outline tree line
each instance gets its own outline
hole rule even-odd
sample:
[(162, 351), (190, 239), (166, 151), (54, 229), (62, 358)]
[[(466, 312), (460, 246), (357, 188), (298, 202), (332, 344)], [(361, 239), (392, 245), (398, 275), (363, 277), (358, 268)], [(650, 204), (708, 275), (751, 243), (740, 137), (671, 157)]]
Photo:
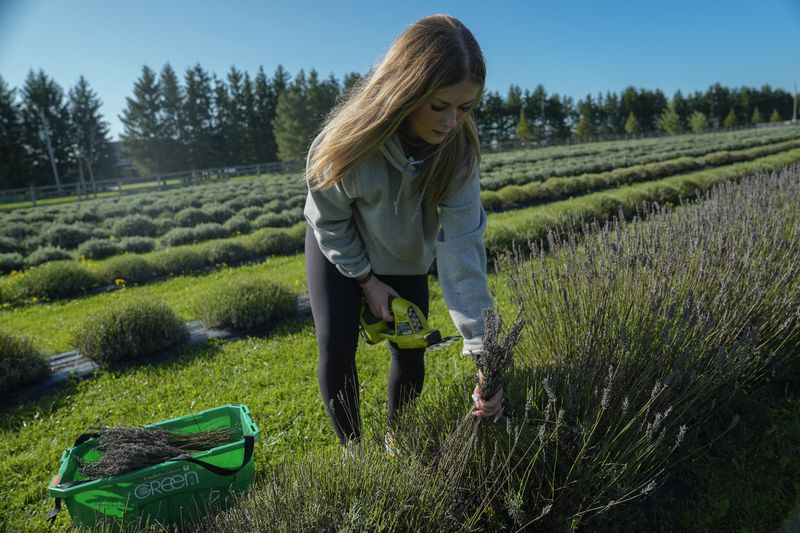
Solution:
[(109, 126), (100, 111), (102, 103), (83, 75), (66, 95), (61, 86), (40, 70), (36, 72), (31, 71), (21, 89), (11, 89), (0, 76), (0, 188), (25, 187), (31, 185), (53, 184), (56, 177), (60, 183), (92, 180), (96, 177), (110, 177), (115, 173), (116, 158), (109, 139)]
[[(180, 77), (168, 62), (157, 72), (145, 64), (120, 117), (123, 127), (121, 137), (122, 149), (141, 176), (175, 171), (301, 159), (328, 112), (361, 76), (357, 73), (347, 73), (341, 82), (332, 74), (325, 80), (312, 68), (307, 75), (302, 68), (293, 79), (280, 64), (270, 77), (261, 66), (254, 75), (233, 66), (221, 77), (197, 64), (185, 70)], [(662, 91), (628, 87), (619, 93), (609, 92), (579, 99), (547, 92), (541, 83), (531, 91), (512, 84), (504, 97), (497, 91), (487, 91), (475, 113), (480, 135), (483, 142), (518, 140), (547, 141), (572, 137), (660, 131), (675, 133), (687, 130), (699, 131), (790, 119), (793, 112), (793, 95), (765, 84), (760, 88), (728, 88), (718, 84), (685, 96), (679, 90), (669, 99)], [(9, 89), (0, 77), (0, 187), (18, 187), (33, 184), (52, 184), (56, 171), (63, 182), (115, 176), (115, 154), (110, 140), (108, 124), (100, 111), (102, 103), (83, 76), (65, 97), (64, 90), (41, 70), (30, 72), (21, 90)]]

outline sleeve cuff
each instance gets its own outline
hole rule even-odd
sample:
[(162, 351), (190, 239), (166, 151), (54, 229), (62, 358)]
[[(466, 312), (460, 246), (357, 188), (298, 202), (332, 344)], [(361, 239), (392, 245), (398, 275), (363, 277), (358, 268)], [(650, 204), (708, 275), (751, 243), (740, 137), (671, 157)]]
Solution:
[(462, 349), (462, 356), (476, 356), (483, 351), (483, 336), (479, 336), (469, 339), (464, 339)]
[(336, 266), (340, 273), (346, 277), (352, 278), (354, 279), (363, 276), (372, 270), (370, 264), (367, 264), (364, 268), (358, 271), (350, 271), (343, 269), (340, 265), (336, 265)]

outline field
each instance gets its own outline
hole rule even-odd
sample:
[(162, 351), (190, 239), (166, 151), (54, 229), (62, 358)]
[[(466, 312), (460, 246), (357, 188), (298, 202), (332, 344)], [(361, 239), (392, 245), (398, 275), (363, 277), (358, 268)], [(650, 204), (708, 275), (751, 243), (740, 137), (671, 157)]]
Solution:
[[(800, 502), (797, 483), (797, 359), (800, 337), (800, 167), (800, 128), (785, 128), (485, 154), (481, 167), (484, 204), (490, 212), (486, 243), (494, 260), (490, 280), (499, 313), (510, 320), (521, 306), (527, 323), (508, 382), (507, 420), (500, 424), (466, 422), (474, 362), (458, 355), (458, 347), (427, 355), (425, 393), (398, 433), (412, 453), (389, 461), (382, 455), (388, 364), (385, 347), (359, 344), (358, 359), (366, 442), (364, 456), (344, 464), (321, 403), (316, 381), (316, 341), (311, 318), (280, 321), (264, 333), (188, 348), (163, 361), (100, 371), (89, 379), (75, 380), (54, 394), (5, 408), (0, 418), (1, 530), (41, 530), (52, 503), (45, 492), (61, 452), (90, 425), (143, 424), (229, 403), (247, 403), (263, 432), (256, 449), (258, 489), (241, 506), (213, 518), (210, 529), (252, 530), (331, 529), (560, 529), (617, 530), (620, 523), (637, 524), (636, 529), (677, 530), (775, 529), (787, 525)], [(184, 322), (200, 319), (201, 300), (215, 287), (255, 280), (280, 282), (297, 294), (305, 292), (303, 258), (298, 253), (305, 186), (297, 175), (268, 175), (169, 191), (136, 193), (72, 204), (10, 210), (0, 215), (0, 256), (18, 261), (0, 281), (0, 330), (28, 338), (45, 357), (72, 349), (76, 331), (114, 305), (143, 300), (161, 300)], [(456, 333), (435, 279), (431, 278), (431, 323), (446, 335)], [(28, 260), (44, 246), (62, 253), (41, 262)], [(517, 248), (527, 242), (541, 244), (530, 258)], [(110, 253), (91, 259), (84, 252), (94, 246)], [(67, 516), (58, 516), (56, 530), (69, 529)], [(65, 280), (79, 280), (73, 290), (64, 292)], [(602, 224), (621, 215), (614, 225), (601, 230)], [(132, 241), (142, 247), (122, 254)], [(181, 264), (166, 260), (183, 253)]]

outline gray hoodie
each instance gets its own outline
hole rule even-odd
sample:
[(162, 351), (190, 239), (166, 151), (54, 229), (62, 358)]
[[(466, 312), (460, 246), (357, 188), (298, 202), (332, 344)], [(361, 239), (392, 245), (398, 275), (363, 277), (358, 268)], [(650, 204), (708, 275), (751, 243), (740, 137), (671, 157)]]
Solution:
[[(481, 314), (482, 308), (493, 307), (486, 280), (486, 254), (483, 238), (487, 221), (481, 202), (478, 164), (463, 188), (453, 187), (438, 206), (414, 192), (413, 184), (418, 172), (408, 160), (396, 132), (375, 154), (333, 186), (326, 189), (308, 192), (304, 214), (314, 233), (324, 255), (347, 277), (360, 277), (371, 270), (378, 275), (413, 275), (426, 274), (436, 258), (439, 282), (452, 319), (464, 339), (463, 354), (482, 350), (484, 326)], [(309, 149), (309, 156), (319, 141), (319, 135)]]

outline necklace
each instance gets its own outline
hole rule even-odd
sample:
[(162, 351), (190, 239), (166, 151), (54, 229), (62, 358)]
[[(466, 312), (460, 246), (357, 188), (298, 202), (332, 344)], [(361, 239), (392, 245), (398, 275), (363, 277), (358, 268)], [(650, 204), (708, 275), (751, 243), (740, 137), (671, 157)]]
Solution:
[(420, 160), (415, 159), (413, 156), (409, 156), (408, 160), (411, 165), (416, 166), (420, 165), (430, 157), (430, 156), (427, 157)]
[(423, 140), (416, 142), (409, 140), (398, 128), (398, 133), (401, 143), (404, 147), (405, 152), (409, 154), (408, 159), (409, 163), (416, 168), (430, 158), (433, 153), (431, 153), (420, 159), (418, 159), (411, 154), (411, 151), (423, 154), (433, 147), (428, 143)]

